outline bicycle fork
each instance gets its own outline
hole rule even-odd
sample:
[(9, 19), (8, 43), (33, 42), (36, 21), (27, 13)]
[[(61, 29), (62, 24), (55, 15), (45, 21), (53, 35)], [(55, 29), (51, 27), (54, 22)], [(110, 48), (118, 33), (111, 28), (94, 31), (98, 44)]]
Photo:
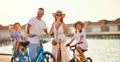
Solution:
[(56, 57), (57, 62), (62, 62), (61, 59), (62, 61), (61, 54), (61, 44), (62, 43), (58, 42), (58, 49)]

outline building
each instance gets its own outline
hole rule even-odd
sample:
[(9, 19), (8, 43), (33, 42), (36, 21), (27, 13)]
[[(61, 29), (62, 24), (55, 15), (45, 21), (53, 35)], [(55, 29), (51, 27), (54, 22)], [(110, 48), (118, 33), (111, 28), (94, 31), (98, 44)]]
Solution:
[[(86, 21), (84, 22), (86, 26), (85, 25), (85, 29), (84, 29), (87, 35), (87, 38), (115, 38), (120, 39), (120, 18), (115, 19), (117, 20), (108, 20), (104, 19), (97, 21), (99, 22), (94, 22)], [(73, 29), (70, 25), (69, 23), (69, 27), (68, 25), (69, 28), (69, 31), (74, 31), (73, 30)], [(71, 23), (71, 25), (72, 25), (72, 24)], [(72, 33), (73, 33), (74, 32), (72, 32)]]

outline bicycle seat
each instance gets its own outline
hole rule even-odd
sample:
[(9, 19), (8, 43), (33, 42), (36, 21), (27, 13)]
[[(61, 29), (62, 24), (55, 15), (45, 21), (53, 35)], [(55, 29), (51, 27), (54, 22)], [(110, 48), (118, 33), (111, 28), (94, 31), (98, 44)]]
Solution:
[(20, 42), (20, 44), (24, 47), (25, 47), (31, 42), (27, 41), (25, 42)]
[(89, 49), (86, 49), (84, 50), (81, 51), (84, 52), (88, 50)]

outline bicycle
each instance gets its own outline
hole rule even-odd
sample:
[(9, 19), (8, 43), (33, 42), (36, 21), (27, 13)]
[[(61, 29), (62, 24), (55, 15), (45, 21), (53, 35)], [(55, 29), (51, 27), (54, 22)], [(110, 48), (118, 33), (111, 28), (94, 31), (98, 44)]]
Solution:
[[(37, 54), (34, 60), (32, 61), (34, 62), (56, 62), (56, 61), (53, 55), (51, 55), (53, 54), (47, 51), (44, 51), (44, 49), (42, 43), (47, 40), (44, 39), (44, 35), (41, 35), (41, 36), (33, 34), (33, 37), (37, 36), (40, 37), (40, 45), (37, 51)], [(20, 60), (22, 59), (20, 59), (18, 60), (21, 62), (24, 62)], [(31, 61), (27, 61), (25, 62), (29, 62)], [(28, 57), (29, 57), (29, 56), (28, 55)], [(50, 60), (51, 60), (52, 61), (50, 61)]]
[[(16, 51), (13, 52), (11, 60), (11, 62), (30, 62), (29, 56), (27, 48), (27, 45), (30, 43), (27, 41), (25, 42), (20, 42), (20, 46), (19, 50), (20, 54), (15, 54), (18, 52)], [(14, 48), (12, 49), (14, 50)]]
[[(77, 44), (81, 44), (79, 43), (74, 44), (76, 45), (70, 45), (72, 46), (68, 45), (66, 47), (70, 46), (69, 47), (72, 52), (73, 50), (73, 58), (68, 62), (81, 62), (80, 58), (79, 59), (80, 55), (78, 55), (75, 53), (76, 47)], [(85, 54), (83, 60), (82, 58), (83, 61), (82, 62), (93, 62), (91, 58), (90, 57), (86, 57)], [(85, 51), (87, 51), (87, 48), (86, 50), (82, 50), (83, 51), (83, 55)]]
[(58, 47), (56, 59), (56, 62), (61, 62), (62, 58), (61, 60), (61, 43), (59, 41), (57, 47), (58, 45)]
[[(62, 58), (60, 57), (62, 57), (61, 52), (61, 41), (64, 42), (66, 40), (62, 38), (66, 36), (65, 34), (59, 34), (58, 37), (59, 40), (57, 40), (57, 51), (56, 58), (56, 62), (62, 62)], [(60, 39), (61, 39), (61, 40), (60, 41)]]

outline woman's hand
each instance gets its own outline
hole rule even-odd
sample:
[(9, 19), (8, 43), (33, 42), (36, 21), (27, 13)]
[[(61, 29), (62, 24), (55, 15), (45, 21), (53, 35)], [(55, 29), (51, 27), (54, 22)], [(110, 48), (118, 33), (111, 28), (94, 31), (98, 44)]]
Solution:
[(23, 36), (21, 34), (17, 34), (16, 36)]
[(71, 45), (70, 44), (69, 42), (67, 45), (66, 43), (66, 47)]

